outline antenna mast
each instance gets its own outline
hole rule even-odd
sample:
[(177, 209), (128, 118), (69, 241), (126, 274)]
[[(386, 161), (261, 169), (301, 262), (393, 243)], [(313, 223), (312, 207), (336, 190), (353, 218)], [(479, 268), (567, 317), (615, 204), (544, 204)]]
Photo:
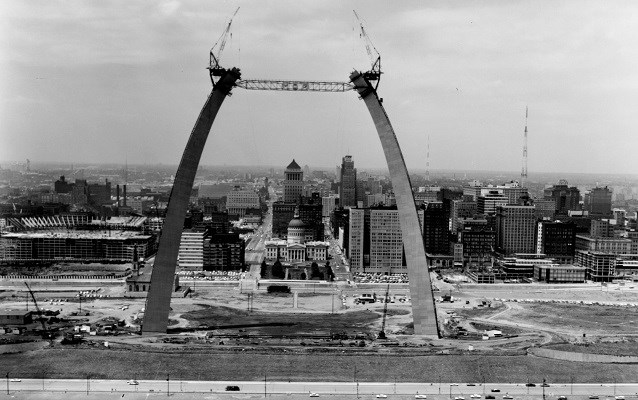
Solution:
[(429, 171), (430, 163), (430, 135), (428, 135), (427, 151), (426, 156), (426, 171), (425, 178), (428, 183), (430, 180), (430, 169)]
[(528, 115), (528, 108), (526, 105), (525, 123), (524, 136), (523, 157), (522, 161), (521, 182), (521, 187), (527, 187), (528, 169), (528, 149), (527, 145), (528, 135), (528, 129), (527, 125)]

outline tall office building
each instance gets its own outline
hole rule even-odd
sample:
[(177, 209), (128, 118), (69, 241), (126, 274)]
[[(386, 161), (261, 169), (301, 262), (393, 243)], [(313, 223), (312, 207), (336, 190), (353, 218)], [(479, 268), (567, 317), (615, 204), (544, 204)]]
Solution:
[(423, 231), (424, 242), (426, 253), (433, 254), (449, 254), (450, 250), (449, 237), (449, 222), (442, 202), (430, 202), (425, 205)]
[(585, 208), (590, 214), (599, 215), (603, 215), (607, 216), (612, 214), (612, 209), (611, 205), (612, 201), (612, 192), (608, 187), (600, 188), (602, 187), (597, 187), (590, 190), (590, 192), (586, 195), (585, 200)]
[(298, 207), (299, 213), (299, 217), (306, 225), (306, 233), (308, 240), (315, 241), (324, 241), (325, 228), (323, 222), (323, 211), (322, 198), (316, 193), (309, 197), (301, 197), (301, 203)]
[(538, 223), (536, 247), (536, 253), (545, 255), (554, 259), (560, 264), (569, 264), (573, 262), (575, 251), (575, 237), (576, 239), (575, 225), (570, 223), (542, 221)]
[(204, 265), (203, 269), (207, 271), (227, 271), (231, 270), (235, 271), (243, 269), (245, 264), (245, 241), (236, 233), (220, 233), (218, 234), (213, 234), (209, 239), (204, 241), (204, 247), (203, 251), (204, 257)]
[(271, 234), (273, 238), (286, 238), (287, 236), (288, 224), (294, 217), (296, 207), (296, 203), (287, 203), (278, 201), (273, 203), (272, 208), (272, 219)]
[(356, 177), (357, 173), (354, 167), (354, 162), (352, 156), (348, 155), (343, 157), (340, 173), (340, 203), (341, 207), (357, 207), (356, 184)]
[(398, 211), (395, 207), (377, 207), (365, 209), (355, 208), (349, 209), (348, 238), (348, 256), (350, 260), (350, 267), (353, 272), (396, 273), (406, 272), (403, 250), (403, 243)]
[(556, 214), (567, 215), (569, 210), (580, 210), (580, 191), (575, 187), (569, 187), (567, 180), (560, 180), (558, 184), (544, 190), (544, 198), (547, 200), (553, 200), (555, 203), (555, 208)]
[(453, 200), (451, 210), (451, 232), (455, 233), (460, 229), (459, 223), (460, 219), (465, 218), (470, 218), (474, 217), (477, 213), (477, 206), (476, 202), (472, 201), (457, 200)]
[(204, 266), (204, 246), (205, 240), (209, 238), (210, 234), (208, 230), (204, 229), (185, 229), (182, 233), (179, 249), (178, 258), (178, 266), (181, 270), (190, 271), (202, 271)]
[(528, 190), (526, 187), (521, 187), (515, 184), (511, 184), (508, 186), (503, 187), (503, 194), (508, 200), (508, 204), (518, 204), (520, 197), (529, 197)]
[(614, 238), (614, 229), (613, 225), (611, 225), (609, 220), (603, 219), (605, 220), (591, 220), (590, 236), (594, 238)]
[(283, 183), (283, 201), (286, 203), (298, 203), (302, 194), (303, 188), (303, 173), (301, 168), (294, 159), (287, 167), (285, 171), (285, 179)]
[(496, 217), (496, 240), (497, 250), (506, 255), (510, 255), (516, 253), (521, 253), (528, 254), (535, 253), (536, 223), (535, 210), (535, 206), (520, 206), (509, 205), (498, 207)]
[(497, 211), (497, 207), (504, 206), (508, 204), (508, 198), (497, 190), (490, 190), (489, 192), (477, 197), (477, 213), (480, 214), (494, 215)]
[(243, 218), (246, 214), (246, 211), (250, 209), (255, 210), (260, 210), (260, 199), (258, 193), (252, 189), (243, 189), (237, 186), (232, 191), (228, 193), (226, 204), (226, 209), (230, 215), (233, 215), (239, 218)]
[[(349, 208), (348, 229), (348, 241), (347, 254), (351, 272), (364, 272), (364, 242), (370, 242), (366, 240), (365, 227), (365, 210), (363, 209)], [(369, 259), (367, 261), (369, 264)]]

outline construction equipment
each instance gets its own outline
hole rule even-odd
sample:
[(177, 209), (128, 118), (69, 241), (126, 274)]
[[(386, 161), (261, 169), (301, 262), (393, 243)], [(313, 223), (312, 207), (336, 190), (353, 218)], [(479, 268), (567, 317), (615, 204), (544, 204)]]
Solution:
[(45, 322), (46, 318), (43, 316), (43, 312), (42, 311), (39, 307), (38, 305), (35, 297), (27, 282), (24, 282), (24, 283), (28, 290), (30, 294), (36, 309), (36, 312), (38, 316), (38, 320), (41, 324), (42, 328), (42, 337), (46, 339), (49, 339), (53, 337), (53, 335), (46, 326)]
[[(222, 76), (225, 70), (220, 64), (221, 55), (225, 47), (226, 42), (229, 34), (232, 22), (239, 9), (239, 6), (230, 19), (226, 28), (220, 37), (210, 50), (210, 59), (208, 68), (210, 72), (211, 81), (214, 88), (216, 84), (215, 76), (218, 78)], [(215, 55), (215, 50), (219, 43), (219, 46)]]
[[(237, 80), (235, 86), (248, 90), (298, 91), (301, 92), (346, 92), (354, 89), (354, 85), (350, 82), (316, 81), (251, 79), (249, 80)], [(217, 81), (223, 74), (226, 69), (222, 67), (220, 63), (222, 52), (225, 47), (227, 39), (230, 33), (232, 22), (239, 9), (238, 7), (220, 37), (210, 50), (209, 68), (211, 80), (214, 88)], [(381, 58), (379, 53), (369, 37), (356, 11), (354, 13), (359, 23), (360, 37), (364, 40), (366, 51), (371, 61), (371, 69), (363, 74), (370, 81), (376, 81), (375, 91), (380, 81), (381, 69)]]
[(390, 284), (388, 283), (386, 292), (384, 298), (384, 306), (382, 320), (382, 324), (381, 329), (378, 335), (378, 339), (382, 339), (382, 340), (386, 339), (385, 329), (387, 313), (387, 305), (389, 301), (389, 294)]
[(359, 24), (360, 32), (359, 37), (364, 41), (365, 45), (366, 51), (370, 59), (371, 65), (371, 70), (363, 73), (364, 78), (365, 78), (369, 81), (376, 81), (375, 90), (377, 89), (380, 81), (381, 73), (381, 58), (380, 54), (372, 42), (368, 35), (358, 14), (353, 10), (355, 16)]

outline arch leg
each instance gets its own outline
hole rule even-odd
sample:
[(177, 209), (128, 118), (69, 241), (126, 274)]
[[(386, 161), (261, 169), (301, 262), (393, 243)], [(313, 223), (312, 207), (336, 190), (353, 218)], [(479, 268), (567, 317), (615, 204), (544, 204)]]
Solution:
[(225, 72), (213, 89), (200, 113), (186, 146), (175, 176), (173, 187), (170, 196), (158, 250), (156, 255), (148, 293), (142, 330), (144, 332), (166, 333), (168, 325), (171, 295), (173, 290), (178, 254), (184, 222), (195, 177), (203, 150), (205, 144), (214, 120), (223, 102), (232, 88), (236, 80), (240, 79), (240, 71), (234, 68)]
[(379, 136), (387, 162), (396, 199), (408, 271), (409, 283), (415, 334), (439, 338), (439, 333), (432, 289), (423, 240), (408, 172), (394, 130), (373, 86), (364, 78), (363, 74), (356, 71), (351, 74), (350, 78), (360, 96), (364, 101), (371, 115)]

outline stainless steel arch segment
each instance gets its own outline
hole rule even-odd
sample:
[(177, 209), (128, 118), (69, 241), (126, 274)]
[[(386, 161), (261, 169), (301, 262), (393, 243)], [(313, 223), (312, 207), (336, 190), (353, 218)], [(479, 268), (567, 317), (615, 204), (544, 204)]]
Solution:
[(143, 333), (166, 333), (168, 325), (171, 298), (176, 267), (183, 226), (195, 177), (203, 150), (205, 144), (214, 120), (223, 102), (235, 84), (240, 77), (240, 69), (234, 68), (224, 71), (213, 89), (201, 111), (189, 138), (175, 176), (173, 187), (170, 196), (159, 245), (154, 264), (149, 291), (146, 300), (146, 307), (142, 329)]
[(356, 90), (367, 106), (377, 130), (387, 162), (396, 199), (408, 271), (409, 283), (415, 334), (438, 338), (439, 334), (436, 313), (424, 245), (410, 181), (406, 165), (397, 139), (388, 117), (378, 97), (375, 89), (362, 73), (355, 71), (349, 76)]

